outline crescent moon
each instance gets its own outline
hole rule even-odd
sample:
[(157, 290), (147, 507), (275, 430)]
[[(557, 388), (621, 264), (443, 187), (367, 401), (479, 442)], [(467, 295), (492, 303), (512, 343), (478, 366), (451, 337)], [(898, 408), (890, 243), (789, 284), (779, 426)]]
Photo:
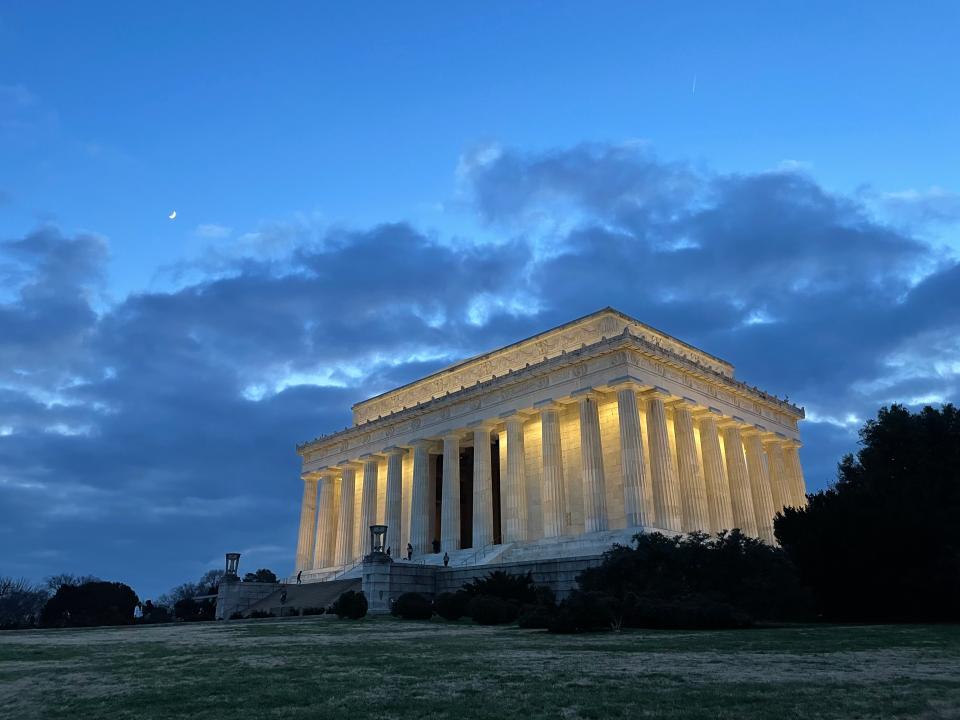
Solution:
[(168, 218), (171, 220), (175, 219), (177, 215), (177, 213), (178, 212), (174, 211), (169, 214)]

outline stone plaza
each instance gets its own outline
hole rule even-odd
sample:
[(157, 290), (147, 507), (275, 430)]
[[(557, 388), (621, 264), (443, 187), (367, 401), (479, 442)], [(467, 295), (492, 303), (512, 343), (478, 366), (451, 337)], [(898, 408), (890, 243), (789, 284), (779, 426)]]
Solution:
[(353, 427), (301, 444), (303, 492), (295, 568), (304, 583), (362, 576), (361, 559), (370, 552), (370, 526), (387, 525), (385, 545), (395, 565), (440, 566), (443, 555), (458, 571), (538, 563), (591, 562), (614, 542), (627, 542), (636, 532), (715, 532), (734, 528), (773, 544), (773, 518), (780, 509), (805, 503), (798, 425), (803, 409), (734, 378), (734, 366), (609, 307), (495, 351), (474, 357), (353, 406)]

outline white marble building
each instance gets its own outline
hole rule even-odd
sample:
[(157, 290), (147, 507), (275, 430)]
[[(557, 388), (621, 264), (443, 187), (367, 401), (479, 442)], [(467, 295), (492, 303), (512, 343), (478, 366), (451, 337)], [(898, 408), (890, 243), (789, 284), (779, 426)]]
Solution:
[(562, 556), (570, 548), (605, 544), (643, 530), (716, 532), (734, 527), (773, 543), (772, 519), (779, 508), (805, 503), (798, 426), (804, 410), (735, 379), (733, 365), (608, 308), (514, 344), (464, 361), (409, 384), (354, 405), (352, 427), (299, 445), (304, 485), (296, 563), (306, 582), (345, 575), (369, 549), (369, 525), (386, 524), (393, 558), (401, 558), (409, 541), (417, 561), (440, 562), (431, 550), (436, 539), (457, 565), (480, 564), (535, 551), (534, 557)]

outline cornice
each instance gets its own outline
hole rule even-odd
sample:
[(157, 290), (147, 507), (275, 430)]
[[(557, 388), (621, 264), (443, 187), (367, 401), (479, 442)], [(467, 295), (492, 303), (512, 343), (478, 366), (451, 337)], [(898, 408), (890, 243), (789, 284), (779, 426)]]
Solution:
[(629, 350), (714, 386), (747, 400), (765, 405), (768, 409), (802, 419), (805, 415), (804, 409), (756, 388), (687, 360), (633, 334), (627, 327), (622, 333), (542, 361), (508, 373), (444, 395), (395, 412), (297, 445), (298, 454), (305, 455), (341, 441), (355, 434), (383, 429), (458, 403), (479, 397), (493, 390), (500, 390), (550, 373), (593, 357), (598, 357), (621, 350)]

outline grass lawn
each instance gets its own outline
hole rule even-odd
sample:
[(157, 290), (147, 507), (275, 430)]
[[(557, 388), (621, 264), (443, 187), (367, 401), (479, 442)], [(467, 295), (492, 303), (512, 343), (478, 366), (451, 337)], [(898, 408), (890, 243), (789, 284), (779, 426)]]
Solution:
[(960, 626), (809, 626), (717, 632), (625, 631), (621, 634), (554, 636), (537, 631), (475, 626), (469, 623), (406, 622), (388, 618), (341, 621), (321, 616), (316, 618), (58, 631), (0, 632), (0, 717), (5, 718), (383, 718), (647, 718), (960, 718)]

